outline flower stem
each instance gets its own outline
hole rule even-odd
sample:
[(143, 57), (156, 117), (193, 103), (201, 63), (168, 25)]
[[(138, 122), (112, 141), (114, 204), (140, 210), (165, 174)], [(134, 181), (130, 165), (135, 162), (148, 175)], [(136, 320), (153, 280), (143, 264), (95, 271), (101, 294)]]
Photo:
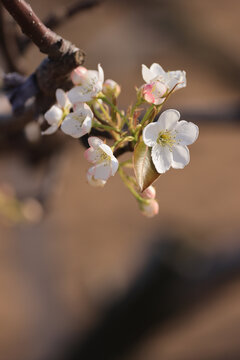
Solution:
[(131, 181), (128, 176), (124, 173), (122, 166), (120, 166), (118, 170), (120, 176), (122, 180), (125, 185), (130, 191), (132, 194), (140, 204), (148, 204), (149, 202), (149, 200), (142, 198), (134, 188), (134, 187), (131, 182)]
[(120, 131), (114, 127), (109, 125), (104, 125), (100, 123), (94, 122), (93, 125), (94, 128), (98, 128), (103, 129), (109, 131), (113, 131), (119, 134), (121, 134), (121, 131)]
[(124, 122), (124, 123), (128, 124), (127, 118), (126, 118), (118, 108), (118, 107), (113, 104), (106, 96), (101, 95), (100, 94), (98, 98), (102, 100), (107, 104), (117, 113), (118, 113)]
[(149, 117), (155, 106), (153, 103), (148, 109), (145, 114), (143, 118), (141, 124), (143, 128), (144, 126), (144, 125), (149, 118)]

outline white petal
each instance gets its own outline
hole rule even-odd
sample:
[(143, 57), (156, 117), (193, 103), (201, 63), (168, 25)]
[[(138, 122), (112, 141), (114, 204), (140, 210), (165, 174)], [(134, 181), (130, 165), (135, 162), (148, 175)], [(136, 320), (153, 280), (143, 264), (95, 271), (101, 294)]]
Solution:
[(94, 163), (98, 162), (100, 160), (100, 156), (101, 156), (100, 152), (94, 149), (92, 148), (94, 147), (91, 147), (87, 149), (84, 153), (85, 158), (89, 161), (89, 162)]
[(100, 64), (98, 64), (98, 68), (99, 78), (100, 83), (102, 83), (103, 85), (104, 79), (104, 72)]
[(143, 140), (146, 145), (150, 147), (153, 147), (156, 143), (159, 133), (158, 128), (158, 124), (156, 123), (150, 123), (144, 128), (143, 133)]
[(142, 76), (143, 78), (146, 83), (150, 83), (155, 77), (154, 73), (148, 68), (147, 67), (146, 65), (142, 64)]
[(167, 84), (170, 91), (171, 91), (176, 84), (178, 84), (175, 89), (179, 89), (185, 87), (186, 87), (186, 73), (187, 72), (178, 70), (176, 71), (171, 71), (167, 73)]
[(118, 169), (119, 165), (119, 163), (115, 156), (113, 156), (111, 160), (111, 175), (114, 176)]
[(47, 129), (46, 130), (41, 132), (42, 135), (50, 135), (54, 133), (58, 130), (59, 127), (58, 124), (54, 124), (52, 125)]
[(107, 145), (103, 143), (98, 146), (109, 156), (112, 157), (113, 155), (113, 153), (110, 147)]
[(184, 120), (181, 120), (177, 125), (175, 129), (176, 133), (176, 139), (179, 143), (181, 145), (189, 145), (195, 142), (198, 137), (199, 133), (199, 129), (198, 126), (191, 122), (188, 122)]
[(153, 63), (150, 68), (151, 72), (156, 76), (154, 77), (159, 77), (159, 76), (163, 78), (165, 78), (166, 73), (160, 65), (156, 63)]
[(44, 115), (44, 116), (50, 126), (51, 125), (58, 123), (62, 118), (63, 113), (61, 109), (56, 105), (53, 105)]
[(105, 180), (95, 179), (88, 171), (87, 173), (87, 180), (89, 184), (95, 187), (103, 187), (106, 183), (106, 181)]
[(177, 110), (171, 109), (164, 111), (160, 116), (158, 120), (159, 128), (161, 130), (171, 130), (176, 126), (177, 122), (180, 118), (180, 114)]
[(101, 163), (96, 165), (89, 169), (89, 173), (93, 175), (95, 179), (98, 179), (105, 180), (105, 181), (110, 177), (111, 173), (111, 167), (109, 163), (107, 162), (103, 162)]
[(91, 101), (96, 94), (92, 90), (92, 88), (84, 86), (76, 86), (69, 91), (68, 96), (71, 102), (74, 104), (81, 102), (86, 102)]
[[(73, 114), (69, 114), (64, 120), (61, 125), (61, 130), (65, 133), (75, 138), (77, 138), (81, 137), (89, 132), (91, 128), (91, 119), (90, 117), (86, 117), (86, 118), (83, 123), (82, 123), (71, 116)], [(85, 127), (84, 125), (85, 122)]]
[(104, 143), (102, 140), (97, 137), (91, 136), (93, 137), (89, 137), (88, 140), (89, 145), (93, 147), (95, 149), (97, 149), (99, 146), (100, 145)]
[(60, 107), (64, 108), (69, 105), (70, 105), (67, 95), (62, 89), (57, 89), (56, 92), (56, 97), (57, 101), (60, 106)]
[(156, 144), (152, 149), (151, 155), (152, 157), (153, 162), (158, 173), (165, 173), (170, 167), (172, 163), (172, 153), (169, 149), (168, 146), (162, 146), (158, 144)]
[(177, 146), (173, 146), (172, 151), (173, 159), (172, 163), (172, 167), (176, 169), (180, 169), (184, 168), (189, 162), (190, 160), (190, 155), (187, 146), (175, 145)]

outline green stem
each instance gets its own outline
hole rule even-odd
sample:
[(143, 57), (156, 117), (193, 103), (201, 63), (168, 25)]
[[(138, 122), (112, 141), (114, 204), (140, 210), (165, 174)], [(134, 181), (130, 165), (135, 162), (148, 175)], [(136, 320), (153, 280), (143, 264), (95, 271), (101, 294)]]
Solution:
[(144, 204), (149, 204), (149, 200), (142, 198), (137, 192), (134, 188), (132, 184), (130, 182), (129, 178), (124, 172), (121, 166), (120, 166), (118, 170), (120, 176), (122, 180), (125, 185), (130, 191), (132, 194), (136, 199), (139, 203)]
[(105, 125), (95, 122), (93, 124), (94, 129), (95, 128), (99, 128), (109, 131), (107, 130), (112, 131), (113, 131), (119, 134), (121, 134), (121, 131), (120, 131), (114, 127), (109, 125)]
[(118, 108), (119, 107), (115, 106), (111, 101), (110, 102), (108, 98), (102, 95), (101, 94), (98, 98), (102, 100), (112, 108), (115, 112), (119, 114), (123, 121), (127, 124), (128, 124), (128, 122), (126, 118)]
[(147, 121), (149, 117), (155, 106), (153, 103), (148, 109), (145, 114), (141, 122), (142, 127), (144, 127), (145, 122)]
[(131, 136), (127, 136), (125, 137), (120, 139), (116, 141), (112, 147), (113, 151), (114, 150), (121, 144), (128, 141), (129, 142), (133, 141), (134, 139), (135, 138)]
[(108, 112), (100, 101), (98, 101), (98, 98), (96, 101), (98, 104), (101, 110), (105, 116), (107, 121), (111, 123), (111, 118)]

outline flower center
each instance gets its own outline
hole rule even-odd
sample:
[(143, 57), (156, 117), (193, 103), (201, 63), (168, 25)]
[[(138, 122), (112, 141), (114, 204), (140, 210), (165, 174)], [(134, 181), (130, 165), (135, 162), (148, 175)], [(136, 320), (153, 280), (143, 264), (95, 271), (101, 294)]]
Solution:
[(157, 141), (157, 143), (161, 145), (162, 146), (169, 146), (171, 148), (176, 143), (175, 136), (168, 130), (164, 131), (161, 131), (158, 136)]
[(99, 149), (99, 156), (100, 154), (99, 162), (102, 162), (111, 161), (111, 157), (101, 149)]

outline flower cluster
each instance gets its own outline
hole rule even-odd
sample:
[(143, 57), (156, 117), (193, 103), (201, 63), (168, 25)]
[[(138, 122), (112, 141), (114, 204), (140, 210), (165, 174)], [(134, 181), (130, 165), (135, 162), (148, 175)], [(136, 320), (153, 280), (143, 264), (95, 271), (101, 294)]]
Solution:
[[(104, 73), (100, 63), (97, 70), (89, 70), (81, 66), (75, 69), (70, 76), (74, 87), (66, 94), (62, 89), (57, 89), (56, 94), (57, 103), (50, 108), (44, 115), (49, 126), (46, 130), (42, 131), (42, 135), (51, 135), (60, 128), (64, 133), (74, 138), (79, 138), (90, 133), (93, 128), (101, 135), (103, 131), (109, 133), (109, 137), (113, 139), (112, 147), (106, 144), (106, 140), (93, 136), (88, 137), (89, 148), (85, 152), (85, 157), (92, 165), (87, 172), (87, 180), (90, 185), (98, 187), (104, 186), (109, 178), (118, 172), (124, 183), (138, 202), (142, 214), (150, 218), (158, 213), (159, 206), (156, 200), (156, 191), (152, 184), (159, 176), (171, 168), (178, 169), (184, 168), (190, 161), (188, 146), (195, 142), (198, 136), (198, 127), (194, 124), (181, 119), (178, 110), (169, 109), (156, 116), (161, 110), (170, 95), (177, 90), (186, 87), (186, 71), (173, 71), (165, 72), (159, 64), (154, 63), (149, 68), (142, 64), (142, 77), (145, 82), (137, 91), (137, 101), (125, 112), (117, 108), (117, 98), (121, 91), (119, 84), (113, 80), (109, 79), (104, 82)], [(127, 151), (133, 151), (133, 158), (119, 163), (117, 157)], [(142, 112), (144, 103), (147, 108), (143, 116)], [(133, 174), (128, 174), (133, 168)]]

